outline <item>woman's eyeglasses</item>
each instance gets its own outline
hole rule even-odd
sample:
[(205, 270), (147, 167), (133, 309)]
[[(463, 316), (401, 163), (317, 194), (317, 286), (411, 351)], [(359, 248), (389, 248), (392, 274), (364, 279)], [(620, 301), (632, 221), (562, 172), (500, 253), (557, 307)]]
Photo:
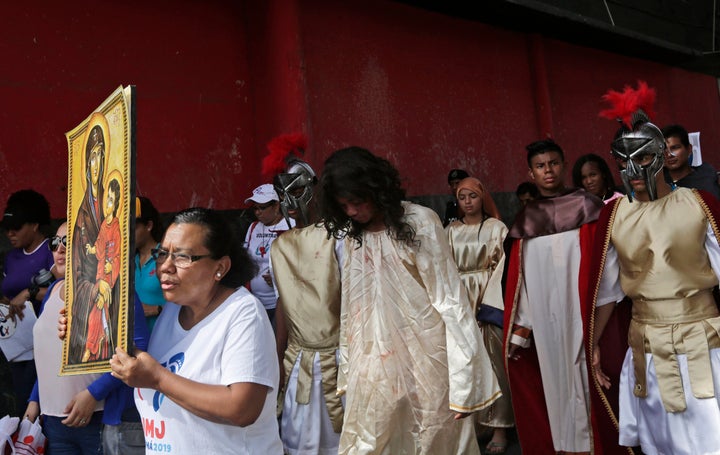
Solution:
[(53, 252), (57, 251), (57, 250), (61, 244), (64, 248), (67, 248), (67, 236), (54, 236), (51, 238), (50, 245), (50, 250)]
[(190, 267), (192, 263), (204, 258), (212, 256), (210, 254), (202, 255), (189, 255), (181, 253), (171, 253), (167, 250), (160, 248), (155, 248), (151, 250), (151, 255), (155, 260), (157, 265), (162, 265), (170, 256), (176, 268), (186, 268)]

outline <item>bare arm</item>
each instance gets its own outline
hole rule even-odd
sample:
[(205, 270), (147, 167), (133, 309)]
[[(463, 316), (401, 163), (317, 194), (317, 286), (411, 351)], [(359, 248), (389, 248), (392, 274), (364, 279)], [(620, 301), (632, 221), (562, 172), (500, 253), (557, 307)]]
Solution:
[(40, 407), (38, 401), (29, 401), (25, 412), (24, 417), (28, 419), (32, 422), (34, 422), (40, 414)]
[(110, 361), (113, 375), (132, 387), (149, 388), (159, 391), (180, 406), (198, 416), (213, 422), (243, 427), (253, 424), (261, 414), (269, 387), (254, 383), (234, 383), (226, 386), (201, 383), (177, 375), (164, 368), (146, 352), (136, 351), (136, 358), (118, 347), (116, 353)]
[(597, 346), (607, 324), (613, 312), (615, 307), (614, 303), (603, 305), (595, 308), (595, 328), (593, 336), (593, 346)]
[(601, 306), (595, 308), (595, 330), (593, 334), (592, 355), (592, 366), (597, 380), (603, 387), (608, 388), (611, 386), (610, 378), (602, 371), (601, 364), (601, 354), (599, 345), (599, 341), (610, 318), (614, 309), (615, 305), (612, 303)]

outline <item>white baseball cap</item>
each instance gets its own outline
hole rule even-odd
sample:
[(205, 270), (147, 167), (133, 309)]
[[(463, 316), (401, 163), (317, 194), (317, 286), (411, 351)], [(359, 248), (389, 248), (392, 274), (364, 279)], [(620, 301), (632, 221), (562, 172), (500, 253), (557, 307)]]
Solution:
[(279, 198), (272, 184), (263, 184), (253, 190), (253, 195), (245, 200), (245, 204), (253, 202), (259, 204), (263, 204), (267, 203), (271, 201), (279, 201)]

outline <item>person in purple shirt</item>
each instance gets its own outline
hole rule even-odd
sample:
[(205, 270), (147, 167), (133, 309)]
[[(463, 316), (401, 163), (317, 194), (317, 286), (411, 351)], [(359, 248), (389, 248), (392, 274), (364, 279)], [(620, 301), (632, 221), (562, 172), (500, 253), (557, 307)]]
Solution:
[[(43, 269), (49, 272), (54, 262), (43, 229), (50, 223), (50, 207), (44, 196), (33, 190), (27, 189), (13, 193), (8, 199), (1, 223), (13, 248), (6, 256), (3, 272), (1, 303), (9, 305), (9, 314), (13, 317), (23, 318), (25, 301), (33, 302), (33, 308), (36, 313), (47, 288), (32, 286), (31, 279)], [(18, 354), (5, 352), (12, 376), (16, 408), (12, 415), (21, 416), (36, 377), (32, 348), (29, 345), (26, 351)]]

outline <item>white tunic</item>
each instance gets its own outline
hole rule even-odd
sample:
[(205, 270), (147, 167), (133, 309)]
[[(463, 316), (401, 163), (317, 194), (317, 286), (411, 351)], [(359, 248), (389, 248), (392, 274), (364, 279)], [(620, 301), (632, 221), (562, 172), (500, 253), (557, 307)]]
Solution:
[(524, 279), (521, 284), (515, 323), (533, 330), (554, 447), (556, 451), (579, 452), (590, 452), (589, 393), (588, 378), (583, 340), (583, 331), (577, 272), (580, 268), (581, 251), (579, 243), (579, 228), (569, 231), (525, 240), (523, 246), (523, 263)]
[[(645, 353), (647, 382), (646, 386), (647, 397), (639, 398), (634, 395), (635, 381), (632, 349), (627, 349), (620, 378), (619, 405), (620, 445), (633, 447), (640, 446), (647, 455), (671, 454), (676, 455), (701, 455), (720, 454), (720, 349), (710, 349), (710, 357), (715, 393), (715, 397), (704, 399), (698, 399), (693, 396), (692, 387), (688, 373), (686, 354), (677, 354), (687, 408), (684, 412), (669, 413), (665, 410), (657, 381), (655, 369), (651, 353)], [(620, 290), (619, 279), (620, 272), (616, 250), (611, 243), (608, 248), (597, 300), (599, 306), (617, 301)], [(720, 247), (712, 229), (708, 224), (705, 246), (713, 271), (720, 278)]]

